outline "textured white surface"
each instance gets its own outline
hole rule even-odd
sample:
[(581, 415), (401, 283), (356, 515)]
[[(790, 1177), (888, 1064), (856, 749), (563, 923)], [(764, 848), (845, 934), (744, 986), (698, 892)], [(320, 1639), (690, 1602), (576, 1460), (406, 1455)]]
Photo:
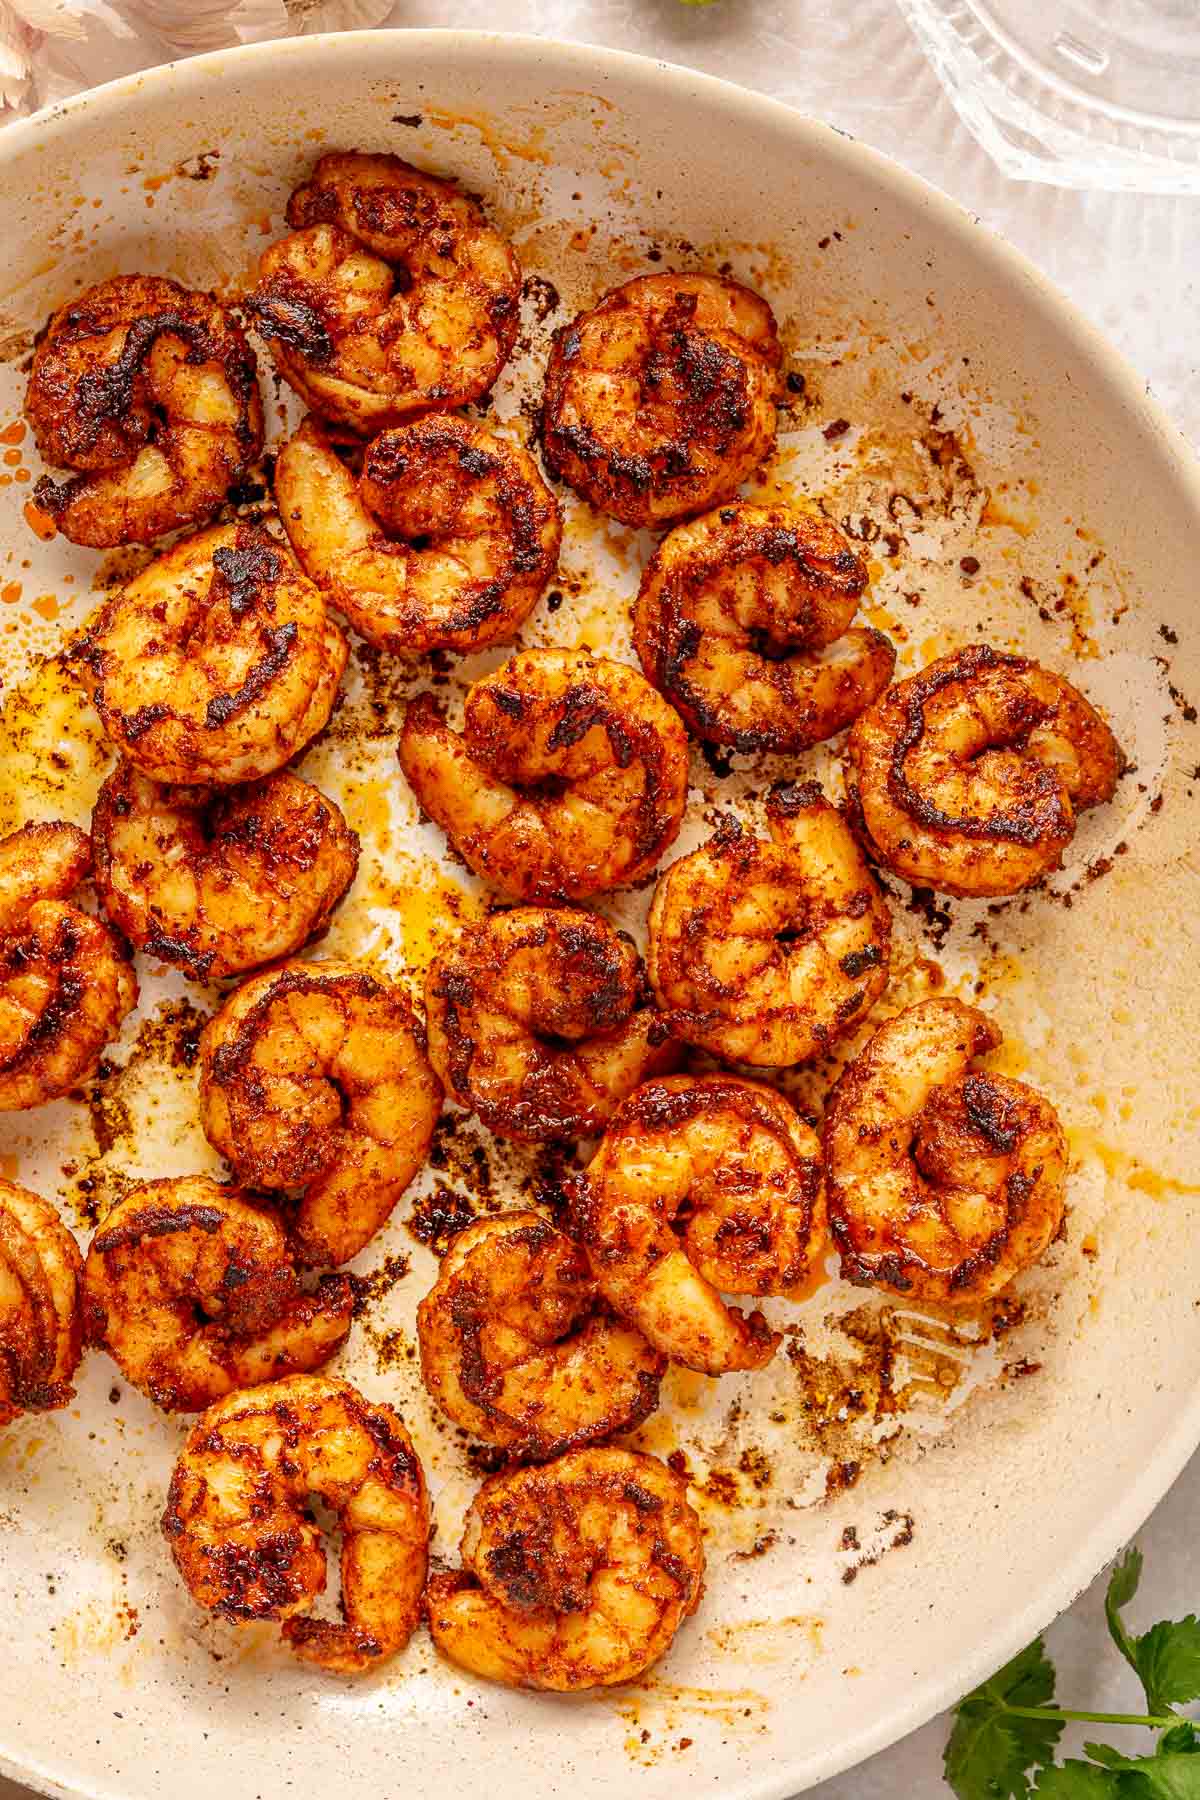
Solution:
[[(889, 0), (857, 0), (851, 8), (820, 0), (722, 0), (710, 9), (694, 10), (671, 0), (522, 0), (495, 0), (484, 10), (477, 0), (414, 2), (394, 9), (390, 23), (418, 26), (487, 26), (600, 43), (690, 65), (765, 92), (861, 137), (945, 189), (1028, 254), (1081, 305), (1142, 374), (1194, 442), (1200, 439), (1200, 368), (1195, 351), (1200, 202), (1082, 194), (1014, 183), (997, 172), (962, 127)], [(1139, 1537), (1149, 1564), (1139, 1618), (1190, 1610), (1200, 1601), (1200, 1561), (1191, 1524), (1200, 1495), (1200, 1460), (1187, 1472)], [(945, 1724), (938, 1720), (883, 1756), (810, 1792), (822, 1800), (937, 1799)], [(1134, 1700), (1107, 1654), (1096, 1667), (1102, 1632), (1099, 1592), (1093, 1589), (1052, 1630), (1050, 1643), (1060, 1663), (1060, 1693), (1075, 1704), (1110, 1707)], [(0, 1781), (0, 1800), (21, 1792)]]

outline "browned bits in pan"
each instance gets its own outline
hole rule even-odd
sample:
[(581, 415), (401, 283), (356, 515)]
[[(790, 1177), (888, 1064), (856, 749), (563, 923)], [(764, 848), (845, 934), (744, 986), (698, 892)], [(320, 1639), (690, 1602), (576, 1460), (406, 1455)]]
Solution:
[(51, 1204), (24, 1188), (0, 1179), (0, 1428), (27, 1412), (53, 1410), (66, 1406), (75, 1395), (71, 1383), (80, 1359), (82, 1334), (79, 1302), (80, 1256), (75, 1241)]

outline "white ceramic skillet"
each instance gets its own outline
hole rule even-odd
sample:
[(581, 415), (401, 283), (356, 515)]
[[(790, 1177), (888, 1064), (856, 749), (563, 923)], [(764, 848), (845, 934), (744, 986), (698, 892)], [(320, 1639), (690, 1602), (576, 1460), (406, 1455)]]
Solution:
[[(792, 375), (780, 455), (759, 486), (823, 499), (864, 541), (874, 577), (870, 617), (897, 638), (903, 668), (978, 636), (1032, 650), (1105, 704), (1136, 766), (1112, 807), (1090, 816), (1050, 890), (999, 908), (896, 903), (900, 948), (888, 1010), (942, 983), (994, 1010), (1008, 1040), (997, 1062), (1044, 1087), (1061, 1109), (1074, 1149), (1067, 1232), (995, 1329), (976, 1319), (957, 1329), (828, 1282), (799, 1307), (775, 1304), (788, 1352), (754, 1380), (675, 1379), (638, 1443), (686, 1453), (709, 1534), (709, 1593), (658, 1672), (639, 1688), (568, 1701), (475, 1687), (438, 1663), (424, 1636), (375, 1679), (327, 1679), (290, 1662), (270, 1631), (214, 1631), (178, 1588), (156, 1525), (181, 1423), (164, 1420), (93, 1356), (72, 1411), (14, 1427), (0, 1443), (0, 1763), (44, 1791), (125, 1800), (308, 1793), (541, 1796), (719, 1792), (734, 1800), (777, 1800), (879, 1748), (921, 1722), (1027, 1641), (1134, 1531), (1200, 1438), (1200, 1236), (1191, 1144), (1195, 1127), (1197, 636), (1194, 578), (1200, 482), (1180, 444), (1129, 371), (1027, 265), (938, 194), (862, 147), (775, 104), (692, 73), (588, 48), (471, 34), (398, 32), (305, 40), (210, 56), (128, 79), (3, 133), (2, 425), (16, 421), (32, 332), (78, 286), (121, 269), (155, 270), (236, 291), (279, 222), (287, 193), (322, 146), (386, 148), (463, 179), (512, 233), (530, 276), (524, 349), (498, 387), (494, 415), (524, 435), (549, 330), (609, 284), (643, 268), (726, 264), (765, 291), (781, 317)], [(14, 427), (1, 464), (2, 823), (55, 813), (86, 821), (107, 752), (50, 657), (125, 563), (36, 539), (21, 515), (38, 460)], [(56, 1195), (83, 1233), (128, 1177), (216, 1167), (196, 1127), (190, 1052), (198, 1017), (217, 999), (143, 965), (143, 1005), (87, 1097), (0, 1122), (2, 1170)], [(366, 842), (363, 871), (324, 948), (367, 957), (415, 981), (450, 914), (480, 908), (484, 896), (418, 818), (393, 762), (398, 700), (426, 674), (356, 660), (339, 728), (302, 765), (339, 797)], [(459, 1194), (482, 1206), (548, 1175), (545, 1159), (504, 1155), (465, 1123), (359, 1268), (379, 1272), (341, 1368), (406, 1412), (436, 1495), (436, 1554), (449, 1556), (475, 1478), (461, 1444), (434, 1421), (412, 1373), (410, 1323), (434, 1262), (405, 1224)], [(558, 605), (541, 604), (524, 637), (629, 652), (626, 608), (649, 544), (570, 505)], [(752, 814), (767, 771), (739, 761), (721, 777), (697, 757), (688, 846), (714, 804)], [(817, 1070), (793, 1084), (815, 1109), (832, 1071)], [(645, 894), (611, 909), (639, 931)], [(805, 759), (836, 788), (836, 759)]]

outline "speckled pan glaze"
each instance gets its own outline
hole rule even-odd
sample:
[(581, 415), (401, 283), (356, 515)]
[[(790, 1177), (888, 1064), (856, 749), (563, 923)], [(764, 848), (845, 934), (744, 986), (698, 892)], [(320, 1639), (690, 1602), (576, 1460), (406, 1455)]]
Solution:
[[(424, 1635), (373, 1680), (325, 1679), (292, 1663), (272, 1632), (215, 1630), (185, 1599), (157, 1529), (168, 1469), (182, 1435), (93, 1355), (70, 1412), (22, 1422), (0, 1441), (1, 1764), (46, 1791), (120, 1799), (306, 1792), (595, 1796), (719, 1791), (734, 1800), (779, 1800), (908, 1731), (1027, 1640), (1135, 1529), (1200, 1438), (1200, 1239), (1193, 1141), (1197, 763), (1196, 470), (1135, 379), (1024, 263), (937, 194), (852, 142), (773, 104), (693, 74), (586, 48), (468, 34), (399, 32), (266, 45), (141, 75), (6, 131), (0, 141), (6, 255), (0, 299), (0, 423), (16, 421), (30, 339), (52, 307), (85, 283), (135, 267), (236, 291), (280, 218), (287, 193), (323, 146), (387, 148), (464, 179), (514, 237), (528, 274), (522, 350), (497, 388), (493, 416), (525, 439), (550, 331), (615, 280), (651, 267), (725, 264), (767, 293), (781, 318), (790, 378), (780, 454), (753, 493), (820, 495), (862, 542), (873, 573), (865, 616), (897, 639), (901, 671), (979, 636), (1041, 656), (1106, 707), (1136, 766), (1112, 805), (1087, 816), (1063, 871), (1043, 892), (1003, 905), (939, 905), (896, 884), (897, 975), (878, 1016), (935, 989), (978, 997), (1006, 1033), (996, 1066), (1027, 1075), (1059, 1105), (1074, 1152), (1066, 1234), (1006, 1309), (955, 1329), (828, 1281), (800, 1305), (768, 1304), (788, 1351), (755, 1378), (672, 1377), (665, 1406), (631, 1441), (686, 1458), (709, 1535), (709, 1594), (662, 1666), (640, 1687), (567, 1702), (474, 1687), (437, 1662)], [(193, 1062), (197, 1025), (218, 999), (142, 962), (143, 1005), (85, 1097), (0, 1122), (0, 1169), (58, 1199), (83, 1236), (130, 1177), (215, 1169), (196, 1122)], [(86, 822), (107, 753), (51, 658), (92, 603), (89, 590), (132, 564), (36, 539), (21, 516), (37, 457), (14, 427), (0, 462), (0, 825), (51, 814)], [(400, 698), (429, 675), (360, 654), (339, 717), (301, 769), (337, 798), (365, 840), (361, 877), (320, 948), (368, 958), (416, 985), (446, 924), (479, 913), (483, 892), (417, 817), (393, 759)], [(439, 1231), (504, 1198), (552, 1202), (558, 1167), (459, 1120), (440, 1133), (433, 1164), (356, 1268), (369, 1278), (366, 1311), (336, 1369), (403, 1409), (431, 1477), (438, 1555), (450, 1555), (478, 1472), (419, 1390), (411, 1329)], [(651, 541), (569, 505), (560, 578), (522, 638), (630, 654), (627, 609)], [(786, 766), (696, 757), (684, 851), (704, 837), (715, 806), (757, 817), (757, 796)], [(496, 651), (438, 675), (450, 706)], [(788, 1082), (814, 1111), (836, 1070), (823, 1067)], [(798, 762), (838, 791), (838, 759), (823, 749)], [(640, 933), (646, 892), (605, 909)]]

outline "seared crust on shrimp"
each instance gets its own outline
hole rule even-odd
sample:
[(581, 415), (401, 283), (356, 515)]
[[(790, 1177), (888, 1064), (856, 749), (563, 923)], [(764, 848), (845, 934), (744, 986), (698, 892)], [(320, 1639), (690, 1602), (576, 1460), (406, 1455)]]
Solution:
[(511, 246), (487, 221), (481, 206), (450, 181), (429, 176), (393, 155), (352, 153), (326, 154), (289, 200), (286, 217), (293, 232), (271, 246), (261, 259), (259, 283), (250, 299), (260, 332), (268, 338), (278, 370), (316, 413), (362, 434), (404, 421), (424, 411), (462, 405), (490, 389), (512, 350), (517, 335), (521, 273)]
[(1125, 757), (1107, 724), (1073, 684), (1024, 657), (1002, 654), (979, 643), (945, 656), (887, 690), (856, 722), (848, 743), (852, 798), (867, 842), (879, 861), (909, 881), (959, 896), (999, 896), (1029, 887), (1057, 868), (1074, 833), (1078, 811), (1112, 799)]
[(633, 1680), (663, 1656), (683, 1621), (696, 1609), (703, 1590), (704, 1552), (699, 1518), (688, 1502), (686, 1483), (655, 1457), (609, 1447), (575, 1450), (549, 1464), (496, 1475), (483, 1484), (468, 1513), (462, 1541), (463, 1570), (430, 1577), (425, 1606), (435, 1644), (445, 1657), (471, 1673), (509, 1686), (558, 1691), (580, 1690)]
[(408, 654), (442, 648), (464, 653), (513, 639), (556, 567), (561, 531), (559, 508), (527, 451), (476, 423), (440, 412), (374, 438), (367, 447), (361, 477), (356, 481), (311, 415), (278, 453), (274, 486), (282, 522), (305, 570), (364, 639), (387, 651)]
[(233, 784), (271, 773), (289, 760), (327, 724), (349, 652), (343, 633), (327, 615), (320, 592), (302, 573), (285, 545), (257, 526), (238, 524), (211, 528), (172, 547), (105, 604), (70, 651), (74, 667), (116, 749), (153, 779), (167, 783)]
[(455, 1423), (520, 1460), (542, 1461), (639, 1425), (655, 1408), (665, 1361), (636, 1328), (608, 1314), (581, 1248), (539, 1214), (522, 1210), (483, 1219), (455, 1236), (442, 1263), (436, 1284), (418, 1307), (418, 1330), (423, 1376), (430, 1394)]
[(432, 694), (420, 694), (408, 706), (398, 750), (402, 768), (423, 808), (446, 832), (457, 851), (477, 874), (516, 899), (534, 902), (581, 899), (634, 882), (650, 872), (680, 831), (687, 790), (687, 739), (677, 715), (634, 669), (581, 651), (543, 649), (520, 652), (469, 689), (462, 734), (448, 728)]
[(236, 991), (205, 1028), (200, 1041), (200, 1104), (203, 1129), (245, 1186), (300, 1195), (290, 1236), (300, 1261), (311, 1265), (344, 1263), (359, 1252), (381, 1228), (426, 1155), (440, 1108), (442, 1088), (425, 1055), (424, 1037), (401, 990), (348, 963), (294, 962), (252, 978)]
[(617, 1112), (574, 1198), (576, 1222), (601, 1290), (612, 1306), (670, 1358), (709, 1374), (760, 1367), (770, 1359), (779, 1340), (759, 1311), (747, 1315), (727, 1305), (721, 1294), (783, 1295), (803, 1285), (825, 1247), (825, 1198), (818, 1138), (781, 1095), (759, 1084), (720, 1074), (699, 1078), (677, 1076), (646, 1082)]
[(923, 1001), (882, 1025), (840, 1077), (829, 1100), (824, 1127), (831, 1225), (846, 1279), (948, 1307), (972, 1304), (992, 1296), (1043, 1254), (1062, 1224), (1067, 1156), (1063, 1132), (1052, 1105), (1022, 1082), (971, 1067), (974, 1059), (999, 1045), (1002, 1034), (984, 1014), (952, 998)]
[(97, 891), (109, 917), (136, 946), (204, 983), (291, 955), (320, 931), (355, 876), (359, 844), (336, 805), (300, 778), (284, 770), (230, 790), (163, 786), (122, 761), (102, 785), (92, 817)]
[[(332, 1673), (351, 1674), (371, 1669), (404, 1647), (418, 1622), (427, 1567), (429, 1511), (422, 1469), (405, 1425), (391, 1406), (367, 1401), (351, 1384), (321, 1376), (297, 1375), (219, 1400), (199, 1418), (183, 1446), (171, 1480), (162, 1527), (177, 1567), (197, 1604), (234, 1623), (281, 1620), (283, 1637), (297, 1656)], [(342, 1534), (340, 1568), (343, 1620), (306, 1617), (326, 1585), (326, 1555), (306, 1503), (315, 1494), (331, 1509)]]
[(868, 572), (838, 528), (819, 514), (786, 507), (739, 504), (721, 507), (668, 533), (644, 571), (634, 613), (634, 644), (648, 679), (672, 702), (696, 737), (745, 752), (795, 753), (838, 733), (888, 684), (895, 663), (895, 649), (878, 630), (850, 627)]
[(757, 839), (730, 819), (707, 844), (671, 865), (659, 880), (652, 903), (647, 966), (656, 994), (674, 1035), (730, 1060), (768, 1067), (789, 1066), (819, 1057), (868, 1012), (887, 984), (891, 926), (890, 912), (845, 821), (815, 784), (776, 787), (767, 798), (770, 841)]
[(494, 915), (467, 930), (431, 964), (426, 981), (425, 1002), (431, 1060), (450, 1094), (498, 1135), (530, 1141), (580, 1138), (599, 1132), (622, 1100), (646, 1077), (675, 1067), (680, 1053), (644, 988), (644, 975), (635, 949), (599, 917), (575, 910), (522, 907)]
[(92, 851), (86, 833), (66, 823), (45, 822), (27, 825), (0, 841), (0, 1112), (33, 1107), (66, 1094), (94, 1071), (104, 1047), (118, 1035), (123, 1019), (136, 1003), (138, 988), (125, 946), (105, 924), (71, 903), (68, 898), (91, 871)]
[(212, 295), (191, 291), (162, 276), (124, 275), (100, 283), (65, 304), (54, 316), (35, 350), (24, 408), (45, 461), (79, 472), (59, 483), (44, 475), (34, 488), (34, 499), (70, 540), (96, 548), (150, 541), (170, 530), (209, 519), (263, 448), (263, 414), (255, 356), (237, 322)]
[(0, 1428), (26, 1412), (54, 1410), (65, 1406), (75, 1394), (71, 1384), (80, 1359), (82, 1339), (79, 1294), (81, 1263), (77, 1244), (52, 1205), (30, 1191), (0, 1179)]
[(732, 495), (774, 447), (780, 350), (772, 310), (761, 297), (732, 279), (700, 273), (664, 273), (640, 277), (611, 290), (592, 308), (556, 333), (546, 373), (541, 426), (547, 466), (598, 508), (631, 525), (658, 526), (701, 511)]

